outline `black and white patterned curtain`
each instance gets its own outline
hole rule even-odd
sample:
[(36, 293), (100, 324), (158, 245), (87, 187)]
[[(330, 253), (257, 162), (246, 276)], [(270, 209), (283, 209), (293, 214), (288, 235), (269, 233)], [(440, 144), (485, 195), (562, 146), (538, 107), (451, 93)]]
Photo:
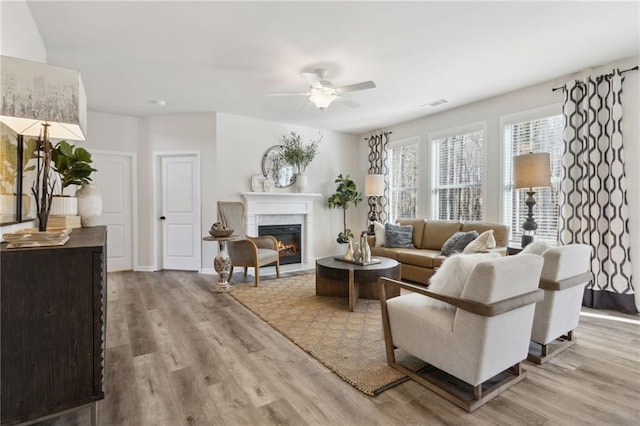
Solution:
[(621, 132), (622, 110), (621, 96), (623, 77), (617, 68), (613, 73), (597, 77), (590, 76), (581, 81), (571, 81), (564, 86), (564, 130), (563, 177), (561, 188), (560, 242), (564, 244), (582, 243), (593, 247), (591, 263), (594, 280), (586, 287), (583, 299), (583, 306), (605, 309), (612, 309), (628, 313), (637, 313), (632, 278), (630, 251), (629, 217), (622, 131)]
[[(369, 154), (369, 161), (370, 165), (368, 171), (369, 174), (381, 174), (385, 176), (384, 180), (385, 184), (384, 195), (377, 197), (377, 202), (379, 206), (378, 216), (381, 223), (386, 223), (388, 219), (389, 173), (387, 163), (387, 149), (388, 139), (391, 132), (380, 132), (382, 133), (372, 135), (365, 139), (368, 143), (370, 151)], [(376, 207), (376, 197), (368, 197), (369, 213), (373, 212)]]

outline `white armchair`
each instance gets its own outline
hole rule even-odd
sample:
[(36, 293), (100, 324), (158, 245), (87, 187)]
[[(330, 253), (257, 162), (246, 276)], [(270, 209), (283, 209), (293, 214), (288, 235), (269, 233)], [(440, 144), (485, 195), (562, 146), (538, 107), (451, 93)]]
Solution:
[(536, 305), (531, 338), (532, 342), (527, 359), (538, 364), (542, 364), (576, 343), (573, 331), (578, 324), (585, 285), (591, 280), (590, 263), (591, 247), (583, 244), (571, 244), (551, 248), (543, 252), (544, 263), (539, 287), (544, 291), (544, 300)]
[[(468, 411), (472, 411), (526, 377), (526, 372), (521, 369), (520, 363), (527, 358), (535, 303), (542, 300), (542, 291), (537, 288), (543, 263), (541, 256), (524, 254), (483, 261), (477, 264), (470, 274), (459, 298), (434, 293), (417, 286), (383, 278), (379, 281), (382, 307), (383, 326), (388, 364), (443, 397)], [(421, 359), (435, 368), (416, 373), (398, 363), (394, 355), (397, 347)], [(385, 287), (391, 285), (398, 286), (414, 293), (386, 300)], [(430, 306), (430, 298), (441, 300), (451, 305), (450, 310)], [(443, 378), (442, 370), (457, 379)], [(453, 386), (451, 380), (457, 380)]]

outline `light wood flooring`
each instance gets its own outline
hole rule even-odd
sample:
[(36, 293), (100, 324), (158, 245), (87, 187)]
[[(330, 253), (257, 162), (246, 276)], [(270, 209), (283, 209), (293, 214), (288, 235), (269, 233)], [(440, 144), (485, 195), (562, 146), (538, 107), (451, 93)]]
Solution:
[[(640, 327), (637, 323), (638, 317), (628, 316), (636, 324), (583, 316), (576, 334), (578, 344), (542, 367), (525, 362), (529, 377), (472, 414), (467, 413), (412, 381), (406, 382), (375, 397), (368, 397), (350, 386), (227, 295), (210, 293), (215, 278), (195, 273), (165, 271), (156, 273), (124, 272), (108, 274), (108, 307), (106, 385), (106, 399), (100, 403), (102, 425), (527, 425), (640, 425)], [(88, 410), (42, 423), (49, 425), (82, 425), (88, 423)], [(244, 280), (240, 272), (233, 281)]]

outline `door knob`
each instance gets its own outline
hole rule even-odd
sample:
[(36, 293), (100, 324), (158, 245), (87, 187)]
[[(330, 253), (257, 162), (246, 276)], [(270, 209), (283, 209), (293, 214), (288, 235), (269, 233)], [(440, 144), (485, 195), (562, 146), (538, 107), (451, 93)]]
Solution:
[(166, 217), (165, 216), (161, 216), (160, 219), (161, 220), (166, 220)]

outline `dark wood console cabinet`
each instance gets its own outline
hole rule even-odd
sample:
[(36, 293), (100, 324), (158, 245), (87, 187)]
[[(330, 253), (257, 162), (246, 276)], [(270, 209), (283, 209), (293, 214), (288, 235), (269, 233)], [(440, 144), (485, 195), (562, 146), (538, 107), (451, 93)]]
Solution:
[(0, 342), (1, 348), (0, 380), (1, 398), (0, 417), (2, 425), (14, 424), (50, 415), (100, 400), (104, 397), (104, 376), (106, 321), (106, 226), (74, 229), (65, 246), (21, 249), (6, 249), (6, 242), (0, 245), (1, 267), (0, 271), (1, 287), (0, 298), (1, 306)]

